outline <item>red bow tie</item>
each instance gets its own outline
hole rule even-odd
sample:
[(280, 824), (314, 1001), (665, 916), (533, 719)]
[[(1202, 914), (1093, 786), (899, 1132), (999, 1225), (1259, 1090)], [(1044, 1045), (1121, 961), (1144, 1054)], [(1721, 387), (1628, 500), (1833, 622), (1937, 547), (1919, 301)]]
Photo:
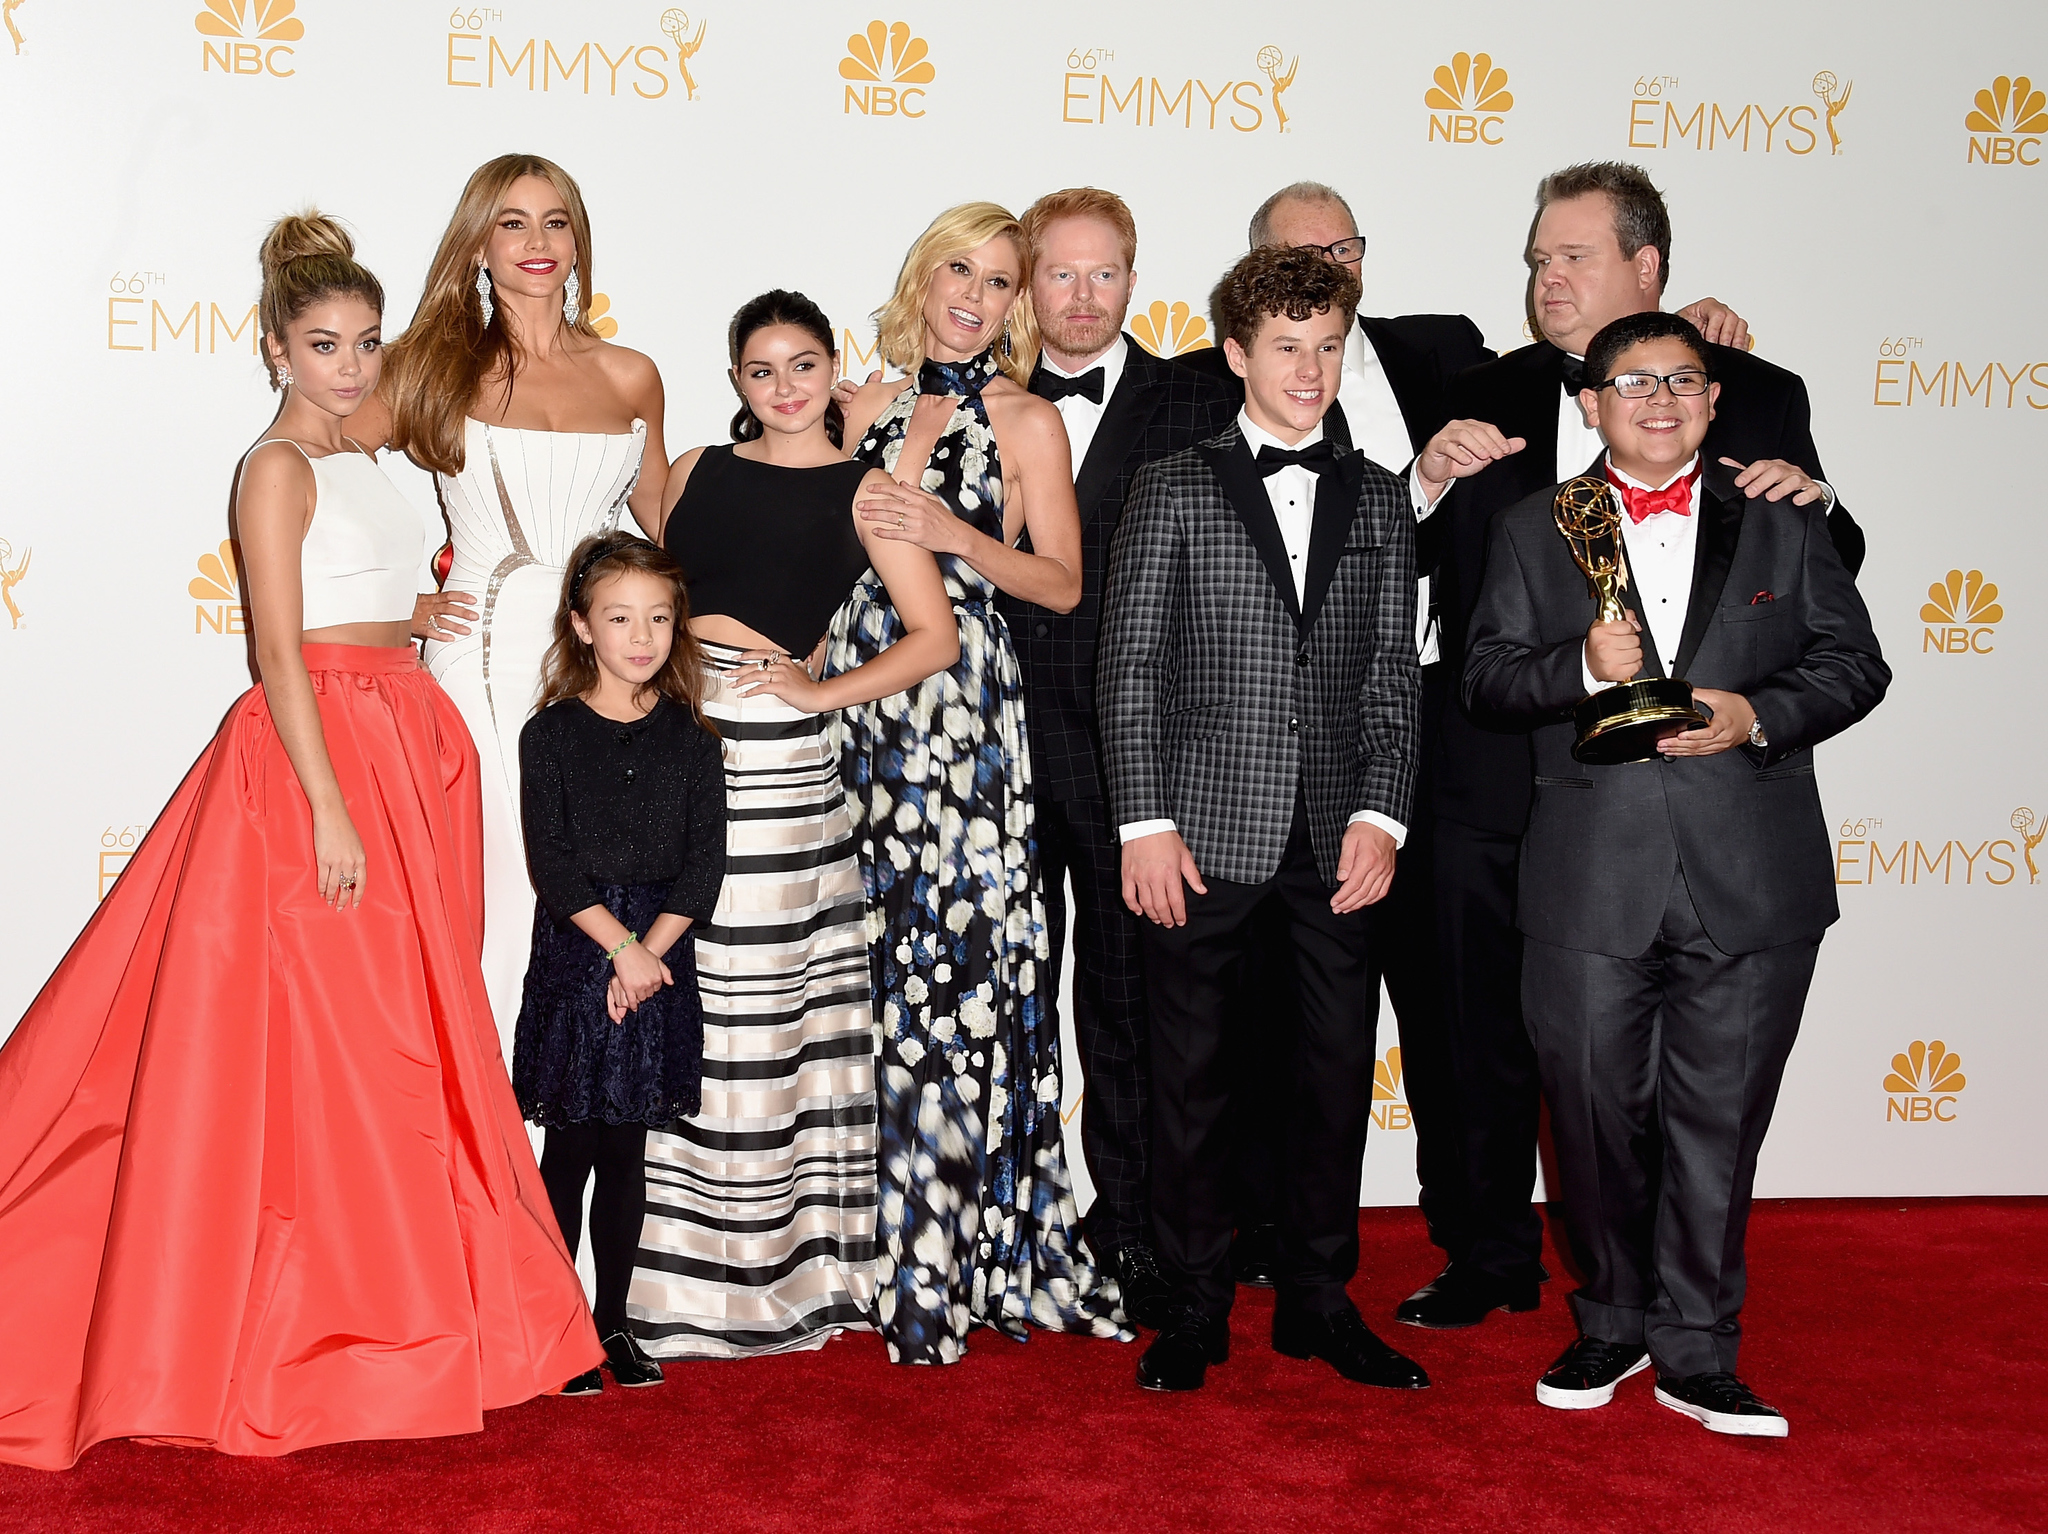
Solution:
[(1697, 463), (1692, 470), (1660, 490), (1650, 490), (1622, 483), (1610, 465), (1605, 470), (1605, 477), (1618, 494), (1632, 523), (1639, 524), (1652, 515), (1662, 512), (1671, 512), (1685, 517), (1692, 514), (1692, 487), (1699, 474)]

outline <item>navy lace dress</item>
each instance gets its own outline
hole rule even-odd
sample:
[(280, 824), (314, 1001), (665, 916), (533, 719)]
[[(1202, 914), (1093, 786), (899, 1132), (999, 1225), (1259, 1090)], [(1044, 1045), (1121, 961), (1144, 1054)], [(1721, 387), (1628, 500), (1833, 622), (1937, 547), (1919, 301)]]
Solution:
[[(1114, 1319), (1115, 1285), (1100, 1282), (1079, 1236), (1079, 1222), (1062, 1154), (1058, 1046), (1037, 987), (1049, 972), (1020, 673), (991, 583), (963, 562), (943, 555), (938, 562), (961, 629), (959, 662), (909, 691), (841, 713), (841, 755), (866, 893), (879, 1044), (880, 1188), (877, 1323), (894, 1362), (951, 1363), (962, 1355), (969, 1326), (985, 1323), (1021, 1340), (1027, 1324), (1110, 1337), (1127, 1336)], [(853, 456), (896, 475), (905, 431), (921, 392), (959, 398), (917, 482), (989, 537), (1003, 537), (1001, 466), (981, 390), (997, 373), (991, 352), (959, 365), (926, 361), (915, 383), (884, 410)], [(832, 623), (825, 666), (830, 675), (861, 665), (904, 635), (903, 624), (871, 569)]]

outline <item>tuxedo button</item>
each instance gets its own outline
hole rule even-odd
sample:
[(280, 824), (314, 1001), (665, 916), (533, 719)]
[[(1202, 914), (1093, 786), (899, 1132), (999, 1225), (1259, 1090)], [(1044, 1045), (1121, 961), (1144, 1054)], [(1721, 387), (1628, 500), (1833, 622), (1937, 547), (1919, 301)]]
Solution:
[(1042, 623), (1034, 625), (1034, 637), (1041, 639), (1048, 637), (1049, 633), (1049, 625)]
[(1311, 661), (1308, 648), (1304, 646), (1297, 651), (1293, 661), (1297, 667), (1307, 667)]
[(1290, 718), (1288, 722), (1288, 728), (1291, 733), (1299, 733), (1299, 722), (1297, 718)]

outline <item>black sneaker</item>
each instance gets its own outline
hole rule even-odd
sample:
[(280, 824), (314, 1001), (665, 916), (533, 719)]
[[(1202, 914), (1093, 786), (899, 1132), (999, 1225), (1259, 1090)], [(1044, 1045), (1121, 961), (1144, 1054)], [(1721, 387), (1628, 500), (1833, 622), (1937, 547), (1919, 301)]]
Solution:
[(622, 1330), (604, 1338), (603, 1345), (607, 1356), (606, 1365), (611, 1370), (614, 1380), (622, 1387), (635, 1388), (661, 1385), (665, 1380), (659, 1364), (644, 1353), (637, 1340)]
[(1757, 1399), (1746, 1384), (1730, 1372), (1709, 1372), (1681, 1378), (1658, 1376), (1654, 1395), (1658, 1403), (1697, 1420), (1712, 1432), (1740, 1436), (1787, 1437), (1790, 1430), (1787, 1421), (1779, 1412)]
[(1583, 1336), (1568, 1347), (1536, 1383), (1536, 1397), (1540, 1404), (1563, 1410), (1579, 1410), (1601, 1407), (1612, 1401), (1618, 1382), (1649, 1367), (1650, 1360), (1645, 1346), (1621, 1344)]

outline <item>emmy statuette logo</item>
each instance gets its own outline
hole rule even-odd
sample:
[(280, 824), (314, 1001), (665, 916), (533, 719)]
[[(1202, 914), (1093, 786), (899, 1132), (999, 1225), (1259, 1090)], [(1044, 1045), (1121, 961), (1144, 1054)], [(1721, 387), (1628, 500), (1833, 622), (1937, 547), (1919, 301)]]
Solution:
[(690, 18), (686, 12), (678, 8), (671, 8), (661, 13), (660, 28), (671, 40), (677, 52), (678, 69), (690, 100), (697, 99), (698, 88), (689, 68), (689, 60), (694, 57), (702, 46), (708, 24), (700, 18), (692, 35), (690, 28)]
[(1390, 1047), (1374, 1065), (1371, 1114), (1374, 1124), (1383, 1130), (1401, 1130), (1413, 1127), (1412, 1115), (1402, 1086), (1403, 1074), (1401, 1048), (1397, 1045)]
[(1193, 312), (1186, 302), (1176, 301), (1169, 305), (1165, 300), (1154, 300), (1146, 310), (1133, 316), (1130, 322), (1133, 336), (1153, 355), (1166, 358), (1210, 348), (1215, 344), (1208, 338), (1206, 320)]
[(194, 634), (212, 631), (219, 634), (245, 635), (248, 631), (246, 607), (242, 603), (239, 585), (239, 551), (232, 540), (223, 540), (217, 551), (204, 554), (197, 561), (198, 574), (188, 583), (188, 594), (196, 600)]
[(1062, 95), (1062, 123), (1086, 126), (1177, 127), (1256, 133), (1270, 120), (1280, 133), (1291, 132), (1292, 114), (1281, 98), (1296, 83), (1300, 55), (1290, 60), (1280, 45), (1269, 43), (1255, 51), (1251, 76), (1217, 80), (1189, 75), (1178, 81), (1138, 71), (1126, 77), (1107, 68), (1117, 59), (1114, 50), (1102, 47), (1076, 47), (1067, 56)]
[(1974, 108), (1965, 115), (1964, 125), (1970, 135), (1965, 156), (1967, 164), (2038, 166), (2041, 162), (2042, 135), (2048, 135), (2048, 95), (2036, 88), (2030, 76), (2000, 76), (1974, 96)]
[(2023, 859), (2028, 872), (2030, 885), (2039, 883), (2041, 874), (2036, 854), (2048, 832), (2048, 816), (2038, 816), (2030, 807), (2022, 806), (2013, 810), (2009, 823), (2016, 834), (2021, 838)]
[(1825, 126), (1830, 142), (1832, 155), (1842, 154), (1842, 142), (1835, 122), (1848, 103), (1853, 89), (1853, 80), (1844, 85), (1832, 71), (1822, 70), (1812, 80), (1812, 92), (1822, 103), (1826, 111)]
[(0, 537), (0, 599), (8, 616), (10, 630), (22, 628), (25, 615), (15, 594), (16, 589), (27, 576), (32, 550), (24, 547), (18, 558), (8, 540)]
[(15, 20), (15, 13), (25, 0), (0, 0), (0, 20), (4, 20), (5, 27), (13, 45), (13, 51), (17, 56), (21, 54), (27, 40)]
[(926, 41), (913, 35), (910, 24), (900, 21), (891, 23), (876, 19), (869, 23), (864, 33), (851, 34), (837, 72), (844, 82), (842, 112), (848, 116), (856, 112), (866, 116), (920, 118), (927, 114), (925, 86), (933, 82), (937, 74)]
[(1906, 1051), (1895, 1055), (1881, 1085), (1887, 1096), (1886, 1122), (1906, 1123), (1954, 1122), (1958, 1097), (1967, 1085), (1959, 1056), (1939, 1040), (1912, 1043)]
[(1931, 584), (1919, 614), (1924, 625), (1922, 651), (1956, 655), (1993, 653), (1993, 627), (2005, 618), (1997, 586), (1984, 578), (1982, 571), (1951, 569), (1944, 580)]
[(1505, 114), (1515, 105), (1506, 70), (1497, 66), (1489, 54), (1460, 52), (1434, 72), (1434, 84), (1424, 93), (1424, 105), (1430, 109), (1427, 143), (1498, 145), (1504, 141)]
[(276, 78), (291, 78), (294, 49), (287, 45), (305, 38), (305, 24), (294, 15), (297, 0), (205, 0), (205, 7), (195, 17), (194, 26), (203, 39), (202, 72), (220, 71), (232, 75), (269, 75)]

